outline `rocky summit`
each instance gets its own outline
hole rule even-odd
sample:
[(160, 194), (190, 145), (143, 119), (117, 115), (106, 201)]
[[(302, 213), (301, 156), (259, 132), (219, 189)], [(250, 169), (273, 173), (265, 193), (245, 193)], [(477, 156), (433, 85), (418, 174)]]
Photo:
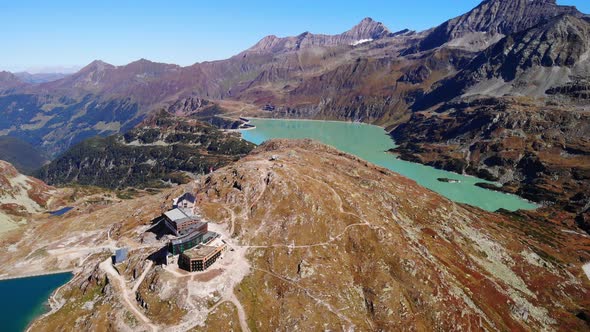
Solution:
[(332, 35), (314, 34), (307, 32), (301, 34), (295, 37), (280, 38), (273, 35), (264, 38), (251, 48), (246, 51), (246, 53), (278, 53), (297, 50), (314, 47), (344, 46), (357, 45), (386, 37), (392, 34), (382, 23), (377, 22), (370, 18), (365, 18), (358, 24), (348, 31), (338, 35)]
[(466, 42), (476, 34), (507, 35), (528, 29), (548, 21), (553, 17), (565, 14), (579, 17), (584, 16), (575, 7), (557, 5), (555, 0), (486, 0), (469, 12), (446, 22), (432, 30), (424, 40), (420, 42), (420, 49), (425, 50), (440, 46), (447, 42), (458, 39), (463, 39), (462, 42)]

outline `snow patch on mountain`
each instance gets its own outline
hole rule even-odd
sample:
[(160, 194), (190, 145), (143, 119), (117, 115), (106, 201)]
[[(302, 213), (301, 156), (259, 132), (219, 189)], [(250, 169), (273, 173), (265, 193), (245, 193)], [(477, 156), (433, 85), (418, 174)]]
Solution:
[(359, 45), (373, 41), (373, 39), (371, 38), (367, 39), (362, 39), (355, 41), (350, 44), (351, 46), (355, 46)]

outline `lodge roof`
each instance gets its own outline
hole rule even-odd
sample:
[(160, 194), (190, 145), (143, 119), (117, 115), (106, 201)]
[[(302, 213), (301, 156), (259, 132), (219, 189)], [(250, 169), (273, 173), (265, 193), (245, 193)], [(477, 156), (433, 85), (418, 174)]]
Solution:
[(190, 217), (180, 209), (176, 208), (165, 213), (163, 214), (171, 221), (180, 221), (184, 219), (190, 219)]

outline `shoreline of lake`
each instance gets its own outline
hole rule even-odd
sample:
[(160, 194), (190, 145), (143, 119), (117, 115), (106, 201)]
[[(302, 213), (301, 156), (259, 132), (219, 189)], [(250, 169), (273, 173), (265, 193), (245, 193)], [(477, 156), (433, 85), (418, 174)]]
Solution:
[(38, 277), (54, 275), (69, 273), (73, 273), (74, 269), (66, 269), (62, 270), (57, 270), (45, 272), (30, 273), (13, 275), (1, 275), (0, 278), (0, 282), (2, 281), (13, 280), (21, 279)]
[[(469, 175), (452, 172), (417, 163), (402, 160), (387, 151), (396, 146), (395, 142), (383, 127), (359, 122), (328, 120), (263, 118), (250, 117), (251, 123), (257, 127), (253, 130), (241, 131), (243, 138), (256, 144), (260, 144), (265, 140), (275, 138), (312, 138), (375, 164), (389, 169), (415, 181), (420, 185), (436, 192), (456, 202), (470, 204), (489, 211), (495, 211), (499, 209), (514, 211), (519, 209), (528, 210), (538, 209), (539, 205), (512, 193), (494, 191), (476, 186), (475, 183), (496, 183)], [(458, 178), (461, 183), (445, 183), (437, 180), (437, 178)]]
[(53, 309), (50, 302), (55, 292), (72, 280), (73, 276), (72, 272), (64, 272), (54, 271), (40, 276), (26, 276), (20, 277), (14, 276), (10, 279), (0, 281), (0, 290), (3, 294), (3, 301), (0, 301), (0, 320), (3, 327), (3, 331), (10, 332), (18, 332), (27, 331), (34, 322), (51, 312)]

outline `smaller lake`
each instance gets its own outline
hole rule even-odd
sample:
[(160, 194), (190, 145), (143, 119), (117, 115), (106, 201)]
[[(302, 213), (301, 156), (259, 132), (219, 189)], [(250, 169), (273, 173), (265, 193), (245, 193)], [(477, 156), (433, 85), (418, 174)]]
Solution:
[(22, 332), (37, 317), (48, 311), (47, 305), (47, 301), (49, 297), (54, 290), (68, 282), (72, 277), (72, 273), (61, 273), (57, 274), (0, 281), (0, 321), (1, 331), (8, 332)]
[[(536, 205), (519, 197), (485, 189), (475, 186), (479, 182), (491, 183), (475, 177), (462, 175), (437, 169), (427, 166), (398, 159), (395, 155), (385, 152), (395, 146), (394, 142), (381, 127), (359, 123), (301, 120), (251, 119), (250, 124), (255, 125), (255, 129), (241, 131), (244, 139), (256, 144), (260, 144), (268, 139), (279, 138), (295, 139), (306, 138), (311, 138), (332, 146), (340, 150), (357, 156), (363, 159), (396, 172), (415, 181), (421, 185), (434, 191), (454, 201), (469, 204), (490, 211), (495, 211), (501, 208), (512, 211), (520, 209), (535, 209)], [(440, 182), (438, 178), (458, 180), (460, 183), (446, 182)]]
[(49, 213), (54, 216), (61, 216), (73, 209), (73, 207), (65, 207), (58, 210), (50, 212)]

